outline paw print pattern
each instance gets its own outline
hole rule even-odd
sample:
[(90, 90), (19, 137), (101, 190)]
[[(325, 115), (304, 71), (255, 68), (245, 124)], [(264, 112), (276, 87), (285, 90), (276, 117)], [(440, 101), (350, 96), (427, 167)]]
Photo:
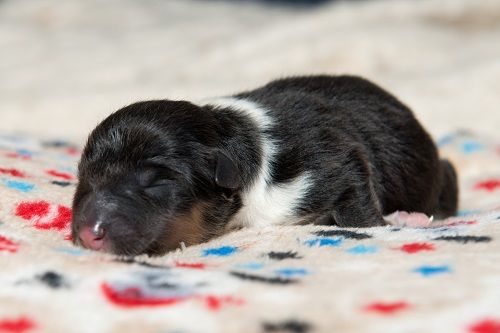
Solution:
[(68, 230), (72, 215), (71, 209), (65, 206), (50, 203), (46, 201), (30, 201), (19, 203), (15, 209), (15, 215), (31, 223), (36, 228), (40, 230), (54, 230), (61, 231)]
[[(3, 290), (14, 290), (6, 307), (0, 300), (0, 333), (26, 333), (47, 331), (53, 322), (52, 313), (79, 311), (83, 317), (96, 312), (109, 313), (109, 324), (120, 328), (138, 313), (145, 323), (151, 320), (158, 324), (153, 331), (144, 326), (144, 333), (204, 331), (203, 320), (198, 323), (194, 314), (200, 314), (215, 327), (225, 327), (226, 319), (241, 316), (249, 325), (242, 329), (233, 321), (234, 331), (299, 333), (331, 331), (390, 331), (390, 327), (435, 333), (425, 319), (430, 313), (444, 331), (470, 333), (500, 333), (500, 299), (490, 296), (498, 294), (497, 285), (487, 282), (500, 280), (496, 266), (499, 247), (500, 207), (493, 211), (500, 201), (500, 175), (493, 172), (464, 179), (463, 198), (485, 197), (496, 205), (488, 208), (471, 206), (461, 207), (461, 215), (445, 221), (433, 220), (413, 228), (403, 225), (363, 229), (320, 226), (274, 227), (262, 230), (252, 239), (242, 230), (244, 237), (234, 234), (208, 243), (186, 248), (159, 258), (138, 257), (130, 258), (107, 256), (74, 246), (68, 242), (72, 212), (68, 205), (77, 182), (75, 166), (81, 150), (65, 140), (54, 140), (23, 147), (22, 141), (10, 147), (0, 146), (0, 194), (7, 194), (0, 197), (0, 266), (2, 283), (7, 284)], [(453, 134), (440, 141), (442, 151), (453, 150), (455, 155), (468, 161), (494, 155), (499, 165), (498, 145), (484, 143), (468, 134)], [(468, 288), (459, 282), (467, 279), (467, 273), (486, 281), (483, 290), (467, 290), (474, 297), (456, 305), (454, 285)], [(450, 321), (435, 311), (436, 303), (450, 314), (457, 307), (472, 308), (450, 327)], [(52, 231), (62, 242), (36, 247), (47, 237), (32, 238)], [(9, 267), (17, 261), (24, 266), (28, 261), (34, 268), (19, 270), (10, 274)], [(173, 317), (180, 322), (189, 321), (190, 330), (170, 326)], [(90, 308), (76, 308), (83, 293)], [(418, 328), (404, 326), (405, 322), (420, 323)], [(26, 302), (32, 305), (26, 309), (14, 305)], [(25, 229), (41, 231), (23, 234)], [(458, 163), (460, 178), (465, 176)], [(71, 269), (65, 269), (66, 262), (71, 262)], [(29, 297), (41, 293), (47, 297)], [(58, 329), (70, 332), (72, 327)], [(53, 193), (44, 197), (49, 188)]]

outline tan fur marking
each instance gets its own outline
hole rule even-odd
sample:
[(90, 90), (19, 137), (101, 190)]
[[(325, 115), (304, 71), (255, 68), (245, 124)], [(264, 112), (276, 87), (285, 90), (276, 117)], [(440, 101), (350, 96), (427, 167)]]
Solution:
[(200, 243), (206, 239), (206, 231), (203, 225), (204, 223), (203, 215), (207, 207), (207, 203), (196, 203), (191, 208), (188, 213), (175, 219), (168, 235), (170, 245), (177, 249), (182, 241), (187, 246)]

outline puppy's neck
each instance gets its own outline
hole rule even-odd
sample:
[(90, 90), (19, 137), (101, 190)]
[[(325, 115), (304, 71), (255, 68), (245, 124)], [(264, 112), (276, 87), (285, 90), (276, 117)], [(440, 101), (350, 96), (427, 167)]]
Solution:
[(272, 141), (268, 134), (273, 125), (271, 118), (268, 114), (267, 110), (255, 103), (245, 100), (229, 97), (206, 100), (204, 106), (212, 112), (216, 120), (216, 130), (220, 140), (217, 148), (226, 153), (235, 163), (239, 169), (241, 181), (241, 187), (243, 191), (247, 189), (256, 181), (259, 175), (264, 175), (264, 180), (267, 184), (271, 182), (270, 162), (273, 158), (275, 151)]
[(217, 119), (219, 135), (223, 138), (220, 147), (232, 156), (241, 170), (243, 183), (241, 196), (242, 206), (230, 220), (225, 228), (230, 229), (246, 226), (261, 226), (278, 224), (295, 223), (299, 222), (295, 213), (295, 209), (298, 203), (304, 196), (311, 184), (308, 173), (305, 172), (290, 181), (277, 184), (273, 177), (274, 172), (273, 167), (276, 163), (279, 151), (278, 145), (273, 135), (275, 125), (270, 112), (260, 105), (246, 99), (228, 98), (223, 98), (208, 102), (207, 106), (213, 111)]

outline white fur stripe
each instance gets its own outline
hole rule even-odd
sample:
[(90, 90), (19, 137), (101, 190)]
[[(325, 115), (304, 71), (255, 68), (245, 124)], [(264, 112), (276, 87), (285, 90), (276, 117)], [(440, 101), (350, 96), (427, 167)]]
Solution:
[(205, 101), (207, 104), (217, 106), (224, 108), (230, 108), (237, 111), (241, 112), (248, 116), (258, 125), (259, 129), (263, 130), (268, 128), (273, 125), (273, 122), (266, 110), (262, 107), (253, 102), (247, 100), (230, 97), (223, 97)]
[(262, 226), (280, 224), (290, 224), (297, 223), (298, 219), (294, 214), (295, 207), (306, 194), (311, 185), (310, 178), (307, 172), (304, 173), (288, 183), (276, 185), (270, 185), (271, 181), (271, 165), (277, 155), (279, 144), (278, 142), (264, 133), (264, 131), (272, 127), (274, 122), (265, 109), (252, 101), (233, 98), (221, 98), (205, 102), (207, 104), (231, 109), (244, 114), (254, 121), (260, 131), (261, 140), (260, 140), (262, 155), (261, 163), (259, 173), (254, 182), (246, 192), (242, 194), (242, 200), (243, 206), (240, 210), (232, 219), (228, 225), (228, 228), (234, 228), (244, 226)]

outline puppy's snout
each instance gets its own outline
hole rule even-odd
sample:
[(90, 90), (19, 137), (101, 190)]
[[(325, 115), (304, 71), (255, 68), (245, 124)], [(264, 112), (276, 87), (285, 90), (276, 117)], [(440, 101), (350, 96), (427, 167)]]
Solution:
[(97, 222), (93, 227), (85, 226), (81, 228), (78, 235), (81, 242), (84, 247), (95, 250), (104, 250), (104, 240), (106, 232), (101, 222)]
[(142, 215), (136, 214), (140, 203), (130, 200), (130, 198), (113, 194), (109, 192), (102, 191), (89, 195), (76, 205), (73, 216), (72, 234), (76, 244), (88, 249), (104, 252), (119, 254), (138, 254), (142, 251), (144, 247), (149, 246), (152, 237), (141, 229), (142, 223)]
[(82, 211), (81, 211), (79, 227), (75, 229), (76, 232), (81, 245), (86, 248), (99, 251), (105, 251), (107, 234), (107, 228), (103, 222), (106, 216), (103, 213), (102, 209), (96, 201), (94, 196), (87, 200)]

